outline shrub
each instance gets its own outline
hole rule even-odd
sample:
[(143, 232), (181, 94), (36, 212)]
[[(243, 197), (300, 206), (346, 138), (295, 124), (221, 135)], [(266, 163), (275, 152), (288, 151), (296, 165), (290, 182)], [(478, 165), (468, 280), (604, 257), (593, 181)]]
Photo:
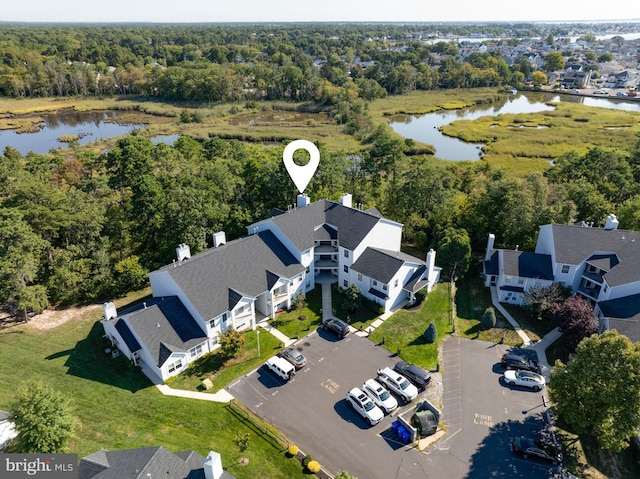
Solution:
[(432, 321), (427, 328), (424, 333), (424, 336), (425, 340), (429, 343), (433, 343), (436, 341), (437, 337), (437, 330), (436, 326)]
[(292, 456), (296, 456), (298, 454), (299, 450), (299, 448), (295, 445), (290, 445), (288, 449), (288, 454)]
[(309, 463), (311, 463), (313, 460), (312, 456), (309, 454), (305, 456), (306, 457), (302, 460), (302, 464), (304, 467), (308, 467)]
[(321, 467), (319, 462), (314, 460), (312, 460), (306, 466), (309, 471), (315, 474), (316, 473), (320, 471)]
[(298, 319), (301, 321), (305, 321), (307, 318), (307, 316), (303, 314), (302, 314), (298, 316)]
[(489, 329), (495, 327), (496, 323), (496, 318), (495, 311), (493, 307), (488, 307), (485, 311), (481, 320), (481, 324), (484, 329)]

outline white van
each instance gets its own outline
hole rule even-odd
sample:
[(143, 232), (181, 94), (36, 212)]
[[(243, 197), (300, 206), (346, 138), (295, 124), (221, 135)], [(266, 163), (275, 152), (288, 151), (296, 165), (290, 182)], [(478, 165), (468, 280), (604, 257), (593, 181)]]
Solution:
[(267, 360), (266, 364), (264, 365), (278, 376), (285, 381), (287, 381), (292, 378), (295, 373), (295, 367), (290, 363), (282, 357), (274, 356)]

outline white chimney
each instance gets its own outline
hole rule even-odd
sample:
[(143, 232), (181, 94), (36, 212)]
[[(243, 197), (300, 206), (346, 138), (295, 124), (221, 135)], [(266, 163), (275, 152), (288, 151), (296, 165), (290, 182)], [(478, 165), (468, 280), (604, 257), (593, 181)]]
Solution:
[(187, 259), (191, 258), (190, 247), (182, 242), (176, 249), (176, 253), (177, 259), (179, 263), (186, 259)]
[(109, 320), (114, 319), (117, 317), (117, 310), (115, 304), (112, 302), (106, 302), (104, 303), (103, 304), (103, 308), (104, 316), (105, 320)]
[(614, 230), (618, 228), (619, 222), (617, 219), (615, 214), (611, 214), (607, 216), (604, 229), (607, 230)]
[(206, 479), (220, 479), (223, 473), (223, 469), (222, 465), (221, 456), (218, 452), (210, 451), (204, 463), (204, 471)]
[(488, 237), (487, 246), (485, 257), (486, 262), (490, 259), (491, 255), (491, 251), (493, 250), (495, 241), (495, 235), (491, 232)]
[(226, 236), (224, 231), (220, 231), (213, 234), (213, 247), (216, 248), (226, 243)]
[(339, 203), (344, 206), (347, 207), (351, 208), (352, 206), (352, 195), (348, 193), (343, 193), (340, 198)]
[(303, 193), (297, 195), (297, 208), (302, 208), (309, 205), (310, 204), (310, 200), (309, 196)]
[(434, 269), (435, 267), (435, 262), (436, 252), (432, 249), (430, 249), (426, 256), (426, 261), (427, 273), (429, 276)]

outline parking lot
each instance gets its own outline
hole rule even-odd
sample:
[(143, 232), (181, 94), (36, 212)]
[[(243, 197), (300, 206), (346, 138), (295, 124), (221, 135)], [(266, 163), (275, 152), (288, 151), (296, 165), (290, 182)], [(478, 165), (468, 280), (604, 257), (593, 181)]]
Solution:
[[(553, 477), (555, 469), (545, 464), (539, 464), (513, 456), (509, 449), (510, 437), (534, 435), (543, 425), (542, 413), (546, 410), (542, 394), (511, 388), (501, 383), (501, 368), (497, 364), (506, 348), (500, 345), (451, 337), (445, 341), (443, 352), (444, 418), (447, 435), (423, 452), (400, 443), (391, 431), (391, 424), (397, 414), (408, 406), (383, 419), (378, 425), (371, 427), (346, 403), (345, 396), (349, 389), (376, 375), (377, 368), (394, 365), (397, 358), (367, 339), (352, 335), (340, 340), (320, 329), (300, 341), (296, 346), (308, 359), (308, 363), (289, 383), (284, 383), (263, 367), (227, 387), (234, 396), (258, 415), (281, 431), (304, 452), (309, 453), (332, 473), (346, 470), (360, 478), (444, 477), (449, 478), (511, 477), (544, 478)], [(433, 383), (430, 388), (441, 387)]]

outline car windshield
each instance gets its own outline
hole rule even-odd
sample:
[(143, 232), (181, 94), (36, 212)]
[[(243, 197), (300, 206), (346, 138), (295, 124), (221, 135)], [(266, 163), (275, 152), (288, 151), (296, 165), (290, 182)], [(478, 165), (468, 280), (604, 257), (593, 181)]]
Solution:
[(363, 406), (366, 411), (369, 411), (374, 408), (374, 406), (373, 402), (369, 401), (365, 401), (367, 402), (364, 402)]
[(388, 391), (384, 390), (379, 394), (379, 397), (382, 402), (383, 401), (387, 400), (390, 396), (390, 394)]
[(409, 388), (409, 381), (405, 379), (403, 379), (400, 383), (399, 385), (402, 390), (405, 390), (408, 386)]

